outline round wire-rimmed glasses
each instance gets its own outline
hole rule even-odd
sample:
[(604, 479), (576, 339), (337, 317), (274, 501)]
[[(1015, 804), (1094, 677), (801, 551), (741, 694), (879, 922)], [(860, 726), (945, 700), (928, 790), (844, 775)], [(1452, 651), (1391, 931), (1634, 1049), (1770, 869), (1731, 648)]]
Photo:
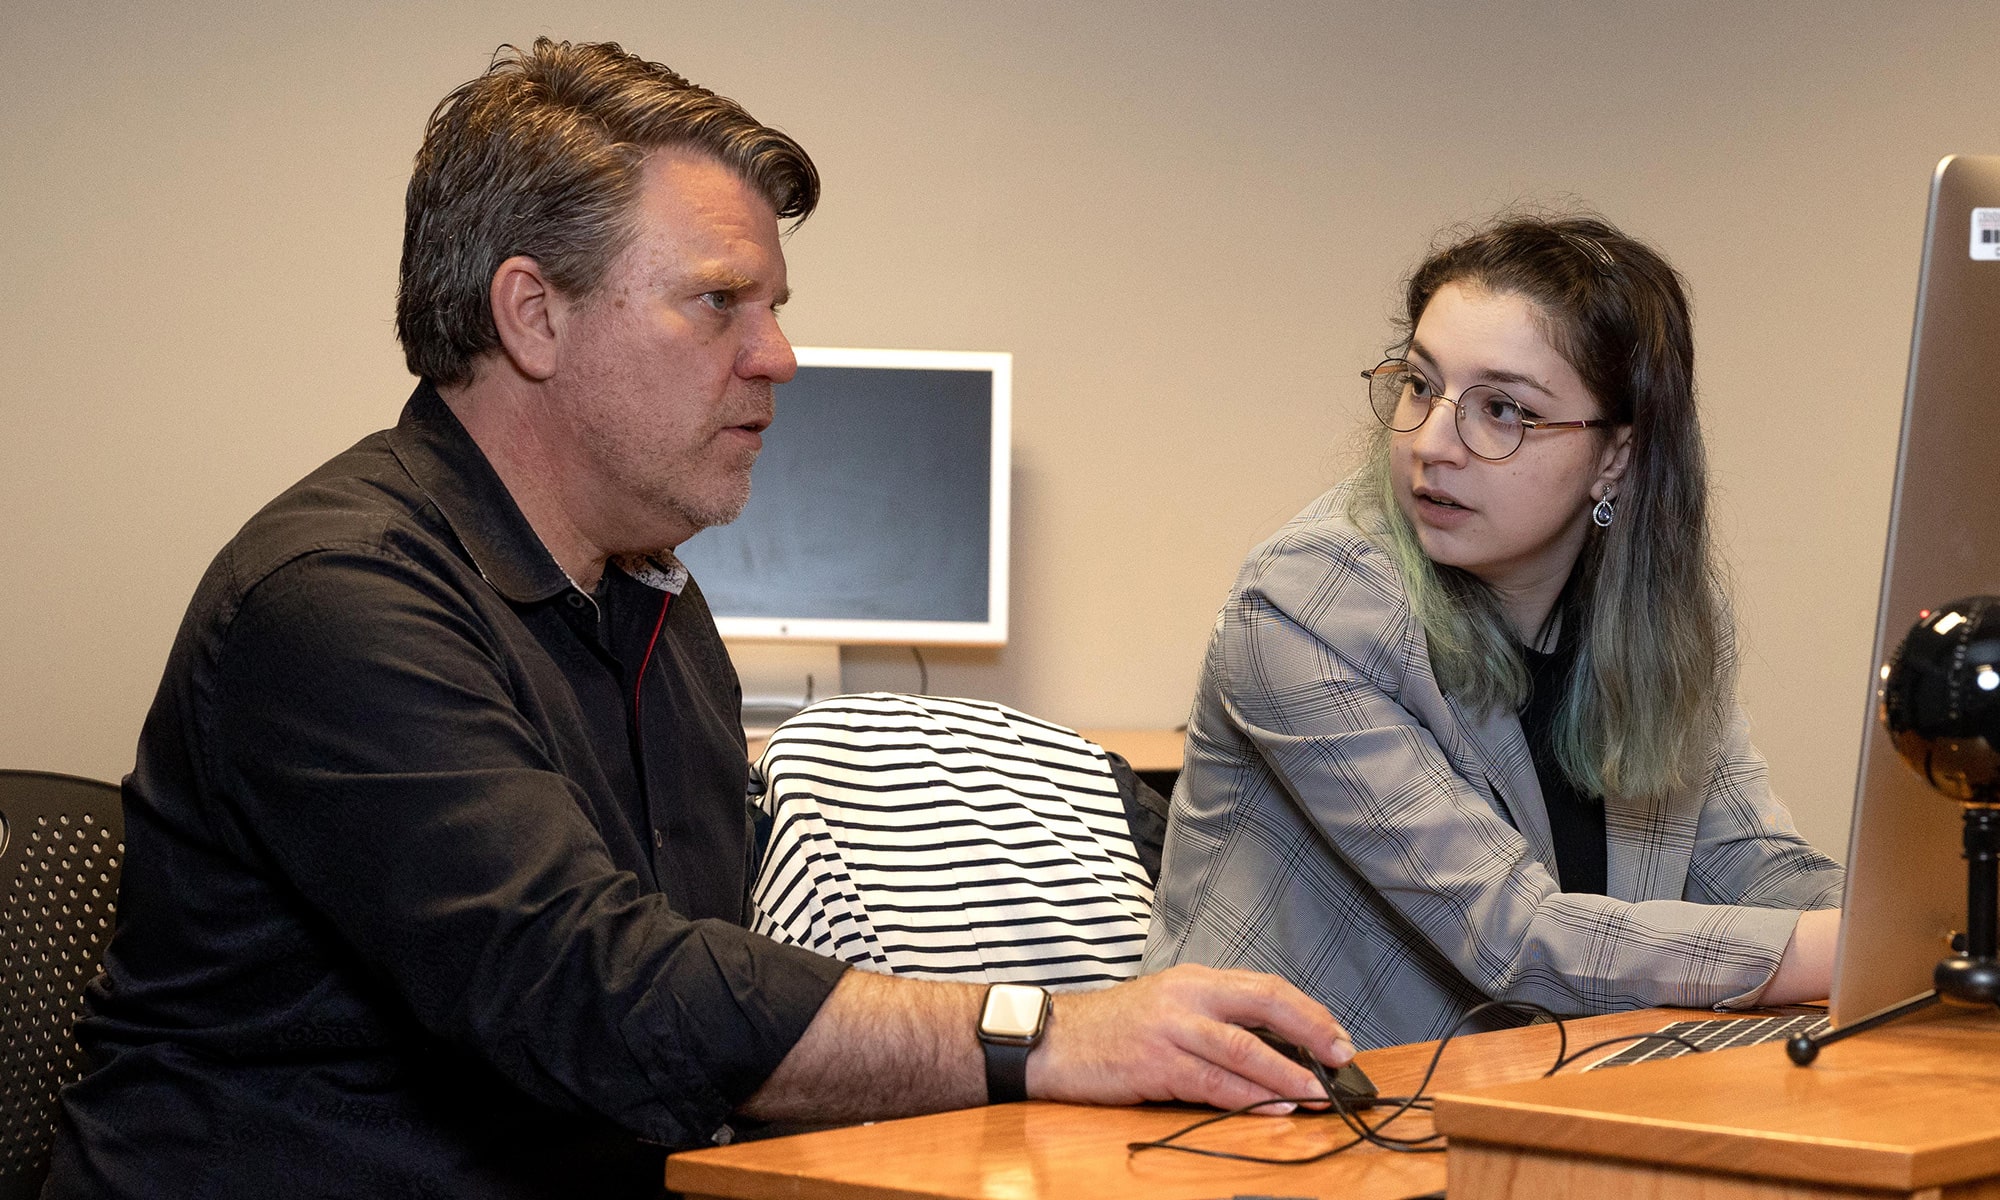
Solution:
[(1402, 358), (1389, 358), (1360, 374), (1368, 381), (1371, 410), (1392, 431), (1406, 433), (1419, 429), (1439, 402), (1451, 404), (1455, 411), (1454, 427), (1463, 445), (1476, 456), (1493, 462), (1506, 459), (1519, 449), (1529, 429), (1576, 429), (1613, 426), (1617, 423), (1609, 419), (1549, 420), (1526, 416), (1520, 403), (1500, 389), (1486, 384), (1468, 387), (1455, 399), (1443, 395), (1417, 367)]

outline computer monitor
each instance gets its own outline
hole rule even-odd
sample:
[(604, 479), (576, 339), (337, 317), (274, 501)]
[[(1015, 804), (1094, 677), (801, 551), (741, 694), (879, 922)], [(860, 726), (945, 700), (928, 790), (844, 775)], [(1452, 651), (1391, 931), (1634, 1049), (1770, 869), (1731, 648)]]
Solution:
[(744, 683), (746, 724), (769, 725), (808, 700), (840, 691), (838, 653), (840, 644), (999, 646), (1008, 631), (1011, 354), (797, 347), (798, 374), (777, 389), (777, 414), (753, 471), (751, 500), (737, 522), (701, 532), (677, 550), (705, 594)]
[(1933, 175), (1879, 608), (1849, 852), (1847, 883), (1832, 995), (1834, 1024), (1844, 1025), (1930, 988), (1933, 967), (1949, 953), (1950, 932), (1964, 928), (1966, 894), (1960, 806), (1933, 792), (1897, 754), (1879, 720), (1879, 673), (1922, 610), (1975, 594), (2000, 594), (2000, 156), (1951, 156), (1940, 162)]

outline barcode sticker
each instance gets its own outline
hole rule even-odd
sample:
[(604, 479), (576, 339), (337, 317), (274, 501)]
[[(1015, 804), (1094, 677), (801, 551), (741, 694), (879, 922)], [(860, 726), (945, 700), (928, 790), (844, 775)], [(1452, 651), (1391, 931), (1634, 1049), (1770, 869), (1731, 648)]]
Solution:
[(2000, 207), (1972, 208), (1971, 215), (1970, 244), (1970, 257), (1976, 261), (2000, 261)]

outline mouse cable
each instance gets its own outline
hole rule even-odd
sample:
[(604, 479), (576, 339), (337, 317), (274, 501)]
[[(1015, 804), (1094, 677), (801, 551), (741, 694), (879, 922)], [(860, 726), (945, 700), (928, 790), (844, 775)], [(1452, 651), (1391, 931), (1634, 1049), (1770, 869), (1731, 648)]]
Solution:
[(1578, 1061), (1598, 1050), (1617, 1045), (1653, 1041), (1678, 1043), (1691, 1053), (1705, 1053), (1705, 1048), (1679, 1035), (1663, 1032), (1650, 1032), (1617, 1036), (1605, 1039), (1584, 1047), (1565, 1057), (1559, 1055), (1557, 1060), (1544, 1074), (1544, 1078), (1553, 1076), (1565, 1067)]
[[(1381, 1130), (1410, 1111), (1431, 1111), (1432, 1098), (1426, 1093), (1444, 1052), (1468, 1022), (1490, 1011), (1505, 1010), (1538, 1016), (1557, 1027), (1558, 1045), (1555, 1060), (1542, 1077), (1548, 1077), (1596, 1050), (1623, 1043), (1653, 1040), (1676, 1042), (1697, 1053), (1703, 1049), (1677, 1034), (1645, 1033), (1609, 1038), (1568, 1054), (1566, 1025), (1560, 1015), (1534, 1002), (1494, 1000), (1476, 1005), (1463, 1014), (1440, 1039), (1412, 1096), (1406, 1097), (1377, 1097), (1373, 1106), (1395, 1105), (1391, 1113), (1371, 1125), (1336, 1092), (1314, 1097), (1275, 1097), (1205, 1117), (1154, 1140), (1127, 1143), (1128, 1154), (1153, 1148), (1262, 1165), (1305, 1165), (1321, 1161), (1364, 1142), (1396, 1153), (1437, 1153), (1445, 1151), (1440, 1133), (1405, 1139)], [(1247, 1115), (1272, 1103), (1330, 1103), (1330, 1109), (1354, 1136), (1346, 1142), (1310, 1154), (1292, 1157), (1261, 1156), (1182, 1144), (1181, 1139), (1203, 1128), (1239, 1116)]]
[(1372, 1126), (1362, 1119), (1337, 1095), (1332, 1100), (1332, 1108), (1354, 1136), (1345, 1142), (1305, 1155), (1290, 1157), (1262, 1156), (1182, 1144), (1179, 1140), (1207, 1126), (1236, 1117), (1247, 1115), (1271, 1103), (1328, 1103), (1328, 1096), (1310, 1097), (1276, 1097), (1207, 1116), (1155, 1140), (1127, 1143), (1128, 1154), (1150, 1149), (1171, 1150), (1194, 1155), (1265, 1165), (1304, 1165), (1318, 1162), (1365, 1142), (1399, 1153), (1431, 1153), (1442, 1149), (1421, 1144), (1436, 1139), (1436, 1134), (1420, 1139), (1405, 1139), (1380, 1133), (1382, 1127), (1408, 1111), (1429, 1111), (1429, 1102), (1418, 1098), (1383, 1097), (1376, 1103), (1397, 1105), (1395, 1112)]

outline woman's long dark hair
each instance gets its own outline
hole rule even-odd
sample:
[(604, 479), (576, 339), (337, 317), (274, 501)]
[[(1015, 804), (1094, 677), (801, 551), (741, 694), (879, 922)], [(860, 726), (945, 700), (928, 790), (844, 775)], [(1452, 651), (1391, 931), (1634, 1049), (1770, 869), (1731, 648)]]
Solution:
[[(1706, 458), (1695, 404), (1690, 310), (1681, 278), (1659, 254), (1596, 216), (1509, 217), (1454, 240), (1431, 254), (1408, 280), (1401, 331), (1405, 348), (1431, 298), (1451, 283), (1531, 302), (1550, 344), (1577, 372), (1609, 419), (1632, 428), (1629, 462), (1616, 491), (1615, 520), (1608, 530), (1593, 527), (1557, 609), (1566, 639), (1576, 646), (1575, 666), (1554, 722), (1557, 759), (1584, 794), (1657, 797), (1694, 781), (1709, 765), (1731, 676), (1727, 619), (1708, 535)], [(1350, 514), (1393, 554), (1402, 570), (1415, 613), (1425, 628), (1434, 670), (1446, 691), (1477, 710), (1519, 709), (1529, 683), (1516, 638), (1489, 586), (1465, 571), (1430, 561), (1392, 496), (1386, 429), (1374, 438), (1365, 478), (1350, 499)]]

